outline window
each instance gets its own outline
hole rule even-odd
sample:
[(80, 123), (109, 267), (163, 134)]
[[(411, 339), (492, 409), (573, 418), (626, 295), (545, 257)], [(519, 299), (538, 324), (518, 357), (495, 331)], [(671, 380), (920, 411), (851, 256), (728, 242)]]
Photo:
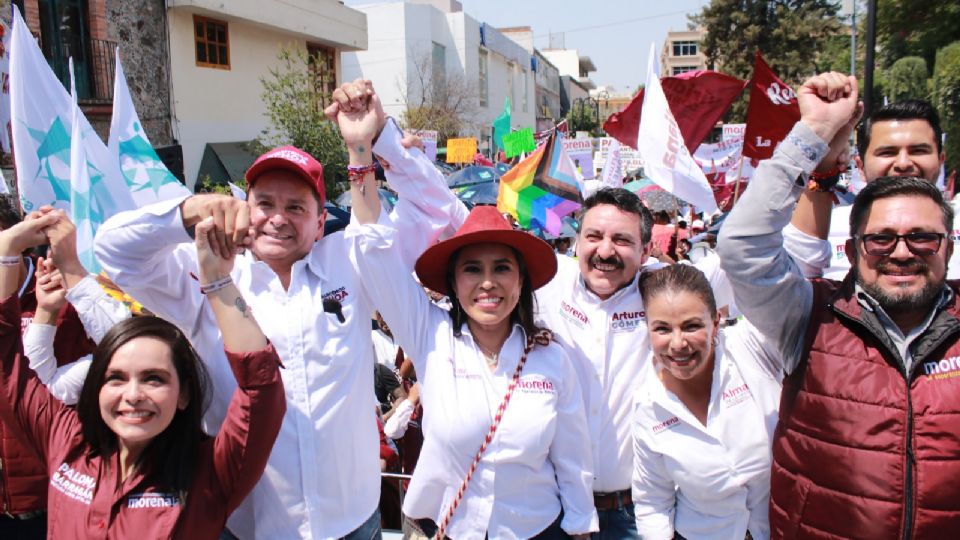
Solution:
[(521, 70), (520, 73), (523, 79), (523, 83), (522, 87), (523, 93), (521, 101), (522, 103), (522, 112), (528, 112), (528, 78), (526, 70)]
[(318, 104), (322, 109), (329, 105), (332, 93), (336, 88), (336, 53), (335, 49), (321, 45), (307, 43), (309, 72), (313, 81), (314, 89), (318, 96)]
[(87, 12), (87, 2), (83, 0), (41, 0), (36, 3), (39, 12), (41, 47), (45, 58), (66, 88), (70, 89), (70, 81), (68, 65), (69, 58), (73, 57), (78, 95), (84, 98), (89, 97), (91, 89), (90, 72), (90, 60), (87, 53), (90, 43)]
[(230, 69), (228, 29), (226, 22), (194, 15), (196, 65), (202, 67), (209, 67), (221, 69)]
[(672, 68), (672, 72), (671, 75), (674, 76), (684, 73), (695, 71), (701, 68), (697, 66), (678, 66)]
[(442, 45), (432, 41), (432, 52), (431, 56), (432, 64), (432, 78), (435, 84), (441, 83), (445, 78), (446, 65), (445, 58), (445, 47)]
[(697, 47), (698, 46), (696, 41), (675, 41), (673, 44), (673, 56), (696, 56), (698, 52)]
[(510, 100), (511, 108), (516, 102), (514, 91), (514, 81), (516, 69), (516, 65), (512, 62), (508, 62), (507, 67), (507, 96)]
[(480, 48), (479, 53), (479, 99), (481, 107), (486, 107), (488, 103), (488, 54), (486, 50)]

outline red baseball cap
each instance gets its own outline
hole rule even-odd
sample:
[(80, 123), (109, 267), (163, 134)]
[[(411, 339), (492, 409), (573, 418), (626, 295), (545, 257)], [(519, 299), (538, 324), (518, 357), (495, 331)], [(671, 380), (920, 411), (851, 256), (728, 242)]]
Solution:
[(309, 154), (293, 146), (283, 146), (269, 151), (259, 156), (246, 172), (245, 177), (249, 188), (253, 187), (259, 177), (264, 173), (271, 170), (282, 169), (295, 173), (303, 179), (315, 192), (319, 196), (321, 208), (325, 201), (325, 190), (322, 165)]

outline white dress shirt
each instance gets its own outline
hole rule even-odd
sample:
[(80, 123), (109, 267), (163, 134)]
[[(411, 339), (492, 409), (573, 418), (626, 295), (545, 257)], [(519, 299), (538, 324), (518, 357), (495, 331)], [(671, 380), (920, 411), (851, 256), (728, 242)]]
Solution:
[[(465, 324), (460, 337), (455, 336), (449, 312), (433, 304), (412, 277), (397, 275), (396, 230), (380, 225), (349, 225), (346, 235), (357, 243), (362, 280), (372, 296), (378, 298), (380, 312), (389, 325), (396, 340), (415, 364), (425, 410), (423, 424), (424, 444), (403, 505), (404, 513), (413, 518), (429, 518), (439, 522), (446, 512), (489, 429), (522, 354), (527, 336), (516, 324), (501, 351), (499, 364), (492, 372)], [(593, 507), (591, 458), (583, 406), (573, 366), (561, 347), (554, 343), (535, 347), (530, 353), (517, 386), (495, 436), (481, 460), (446, 532), (453, 539), (482, 538), (484, 534), (497, 539), (529, 538), (544, 530), (564, 511), (561, 527), (570, 534), (598, 531), (598, 518)]]
[[(287, 408), (281, 430), (261, 481), (227, 522), (231, 531), (240, 538), (283, 539), (341, 538), (363, 524), (377, 508), (380, 494), (379, 441), (375, 413), (370, 319), (376, 306), (361, 284), (351, 246), (340, 232), (318, 240), (309, 254), (293, 264), (287, 291), (267, 264), (257, 260), (250, 251), (236, 257), (232, 277), (285, 366), (281, 372), (286, 393)], [(198, 289), (196, 250), (184, 228), (179, 207), (181, 198), (116, 215), (98, 229), (96, 253), (105, 271), (115, 283), (150, 310), (181, 327), (205, 361), (214, 384), (213, 398), (205, 420), (209, 432), (218, 430), (236, 383), (224, 354), (221, 335), (212, 312)], [(419, 150), (401, 148), (399, 127), (390, 119), (372, 150), (391, 164), (386, 177), (401, 196), (392, 216), (380, 216), (384, 222), (395, 218), (403, 230), (403, 262), (411, 268), (418, 254), (447, 228), (450, 216), (462, 208), (438, 171)], [(324, 298), (340, 301), (344, 322), (321, 308)], [(424, 207), (412, 219), (408, 213), (415, 203)]]
[(551, 330), (569, 355), (578, 374), (585, 405), (593, 457), (594, 491), (608, 493), (629, 489), (632, 470), (632, 447), (630, 435), (630, 423), (634, 393), (649, 351), (649, 341), (643, 304), (635, 280), (604, 301), (586, 288), (576, 260), (561, 256), (557, 258), (558, 271), (554, 279), (536, 292), (537, 317), (540, 323)]
[[(806, 277), (822, 277), (833, 280), (842, 281), (851, 268), (845, 252), (845, 245), (850, 236), (849, 222), (852, 205), (833, 208), (831, 215), (830, 228), (827, 240), (820, 239), (801, 231), (791, 224), (784, 228), (784, 247), (796, 261)], [(945, 242), (955, 242), (960, 239), (960, 202), (954, 199), (951, 203), (955, 214), (953, 228)], [(960, 279), (960, 250), (956, 246), (949, 262), (947, 279)]]
[[(57, 361), (54, 355), (54, 340), (57, 326), (31, 322), (24, 333), (23, 340), (24, 353), (29, 360), (29, 365), (53, 396), (68, 405), (73, 405), (77, 402), (93, 356), (88, 355), (61, 367), (57, 367)], [(112, 298), (102, 289), (93, 276), (87, 275), (77, 285), (67, 291), (66, 298), (75, 308), (88, 336), (95, 342), (99, 343), (108, 330), (116, 323), (130, 317), (129, 309), (122, 303)]]
[(676, 396), (663, 386), (651, 357), (638, 392), (633, 422), (634, 449), (635, 455), (632, 487), (638, 531), (644, 540), (672, 540), (676, 531), (688, 538), (701, 540), (728, 540), (743, 539), (748, 529), (755, 540), (764, 540), (770, 537), (768, 514), (772, 437), (777, 421), (782, 369), (777, 351), (746, 321), (740, 321), (737, 325), (721, 331), (721, 339), (716, 351), (706, 425), (702, 424)]

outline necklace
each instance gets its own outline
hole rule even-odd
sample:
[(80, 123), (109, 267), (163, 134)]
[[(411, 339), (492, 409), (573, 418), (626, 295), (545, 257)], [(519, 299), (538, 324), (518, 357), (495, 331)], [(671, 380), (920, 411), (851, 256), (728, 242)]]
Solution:
[(488, 366), (493, 367), (498, 364), (498, 360), (499, 354), (493, 353), (495, 354), (488, 354), (481, 350)]

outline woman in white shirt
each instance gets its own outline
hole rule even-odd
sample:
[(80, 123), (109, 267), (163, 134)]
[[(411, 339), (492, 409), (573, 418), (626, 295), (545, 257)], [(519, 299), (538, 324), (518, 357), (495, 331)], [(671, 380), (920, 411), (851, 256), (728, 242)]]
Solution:
[(640, 283), (650, 335), (652, 360), (636, 396), (634, 419), (634, 469), (632, 489), (638, 530), (644, 540), (669, 540), (674, 538), (730, 540), (744, 538), (748, 531), (755, 540), (769, 539), (768, 508), (772, 436), (777, 420), (782, 368), (777, 351), (745, 320), (722, 331), (711, 285), (701, 271), (690, 265), (675, 265), (641, 275)]
[[(562, 348), (544, 337), (534, 324), (533, 290), (547, 283), (556, 272), (556, 257), (547, 243), (513, 229), (494, 207), (476, 207), (453, 237), (430, 248), (416, 261), (416, 274), (425, 287), (449, 295), (453, 306), (449, 312), (433, 304), (412, 276), (406, 274), (395, 246), (396, 229), (384, 224), (350, 225), (346, 234), (354, 240), (364, 288), (373, 297), (399, 344), (415, 364), (424, 408), (424, 445), (403, 506), (404, 514), (432, 538), (438, 525), (453, 539), (494, 538), (587, 538), (589, 532), (598, 531), (598, 518), (593, 506), (590, 442), (579, 386), (573, 366)], [(511, 386), (513, 390), (505, 409), (501, 406)], [(522, 356), (527, 359), (518, 371)]]

